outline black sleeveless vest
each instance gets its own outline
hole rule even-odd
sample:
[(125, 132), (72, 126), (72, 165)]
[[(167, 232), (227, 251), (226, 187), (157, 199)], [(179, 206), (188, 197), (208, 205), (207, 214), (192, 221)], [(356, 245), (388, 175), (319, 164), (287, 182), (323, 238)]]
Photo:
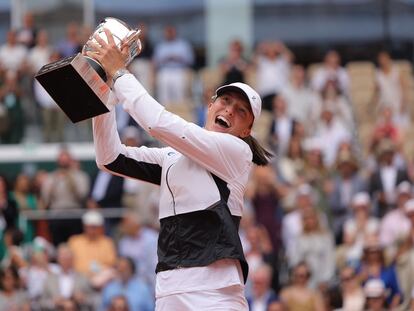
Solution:
[(216, 176), (212, 175), (220, 192), (221, 200), (212, 206), (204, 210), (180, 214), (164, 218), (160, 220), (160, 232), (158, 240), (158, 263), (155, 271), (158, 272), (184, 267), (206, 266), (220, 259), (239, 259), (242, 270), (245, 284), (248, 274), (248, 265), (245, 258), (238, 232), (240, 217), (232, 216), (228, 207), (227, 203), (230, 192), (225, 182)]

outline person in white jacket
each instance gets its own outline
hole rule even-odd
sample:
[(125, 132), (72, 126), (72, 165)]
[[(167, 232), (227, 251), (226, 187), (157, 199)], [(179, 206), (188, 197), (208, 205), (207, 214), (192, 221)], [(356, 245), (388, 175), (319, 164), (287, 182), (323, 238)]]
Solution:
[(261, 97), (247, 84), (235, 83), (218, 88), (208, 108), (208, 113), (204, 129), (169, 112), (149, 95), (140, 83), (125, 69), (126, 47), (117, 48), (110, 32), (106, 30), (107, 42), (96, 36), (97, 44), (91, 43), (92, 51), (85, 53), (101, 63), (112, 82), (111, 100), (120, 103), (142, 128), (155, 138), (168, 146), (164, 148), (130, 147), (121, 144), (116, 128), (114, 111), (93, 118), (93, 131), (97, 163), (100, 168), (122, 176), (137, 178), (160, 186), (159, 216), (160, 222), (160, 232), (158, 242), (158, 262), (156, 270), (156, 310), (238, 310), (249, 310), (244, 295), (244, 284), (247, 278), (248, 268), (238, 234), (238, 228), (243, 208), (243, 198), (252, 164), (265, 165), (271, 156), (250, 134), (254, 120), (259, 117), (261, 109)]

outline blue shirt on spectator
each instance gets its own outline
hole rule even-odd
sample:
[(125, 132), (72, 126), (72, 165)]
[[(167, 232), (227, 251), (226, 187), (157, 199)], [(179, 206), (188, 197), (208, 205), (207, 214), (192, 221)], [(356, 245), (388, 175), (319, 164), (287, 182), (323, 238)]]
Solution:
[(146, 284), (137, 278), (133, 277), (126, 284), (122, 283), (119, 279), (114, 280), (105, 286), (102, 292), (102, 304), (101, 311), (107, 310), (110, 305), (111, 301), (114, 297), (122, 295), (126, 297), (131, 311), (154, 311), (154, 300)]

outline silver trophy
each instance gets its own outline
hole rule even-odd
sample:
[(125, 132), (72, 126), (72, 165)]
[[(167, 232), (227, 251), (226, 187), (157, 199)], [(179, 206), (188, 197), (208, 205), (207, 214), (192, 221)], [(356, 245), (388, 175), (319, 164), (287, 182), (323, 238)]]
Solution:
[[(98, 61), (79, 52), (78, 54), (46, 65), (41, 68), (35, 77), (69, 118), (74, 123), (105, 113), (113, 109), (108, 103), (110, 88), (106, 82), (107, 78), (104, 69)], [(141, 52), (141, 43), (139, 39), (140, 29), (131, 29), (127, 24), (120, 20), (112, 17), (107, 17), (99, 24), (83, 48), (83, 52), (90, 50), (89, 43), (95, 41), (94, 36), (97, 35), (107, 42), (107, 38), (104, 29), (108, 29), (111, 33), (117, 46), (120, 48), (122, 44), (127, 43), (128, 49), (128, 57), (125, 64), (126, 66)]]

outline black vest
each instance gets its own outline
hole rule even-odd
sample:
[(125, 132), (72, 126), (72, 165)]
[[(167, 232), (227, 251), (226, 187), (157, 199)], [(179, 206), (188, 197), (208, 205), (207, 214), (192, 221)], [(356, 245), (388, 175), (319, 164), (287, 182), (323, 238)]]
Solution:
[(236, 259), (240, 261), (241, 266), (245, 283), (248, 275), (248, 266), (243, 251), (238, 232), (240, 217), (232, 216), (227, 205), (227, 201), (230, 193), (225, 182), (212, 174), (220, 192), (221, 200), (207, 209), (193, 212), (176, 215), (164, 218), (160, 220), (160, 232), (158, 240), (158, 263), (156, 268), (156, 272), (174, 269), (184, 267), (206, 266), (220, 259)]

